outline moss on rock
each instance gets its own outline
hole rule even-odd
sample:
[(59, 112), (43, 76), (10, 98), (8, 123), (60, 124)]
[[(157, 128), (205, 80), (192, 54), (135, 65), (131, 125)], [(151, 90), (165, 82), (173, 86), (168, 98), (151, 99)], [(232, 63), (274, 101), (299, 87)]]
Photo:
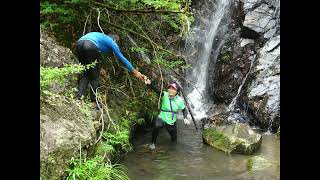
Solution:
[(254, 132), (247, 124), (237, 123), (232, 125), (226, 126), (222, 126), (212, 127), (208, 128), (203, 131), (203, 138), (206, 143), (214, 147), (219, 150), (223, 151), (228, 154), (233, 153), (237, 153), (249, 155), (252, 154), (258, 150), (262, 142), (262, 136)]

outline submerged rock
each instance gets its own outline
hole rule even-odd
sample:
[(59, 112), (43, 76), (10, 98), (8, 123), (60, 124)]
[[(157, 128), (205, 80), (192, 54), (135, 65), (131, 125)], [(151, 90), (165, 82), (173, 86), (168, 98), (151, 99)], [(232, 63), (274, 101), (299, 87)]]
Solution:
[(249, 155), (254, 153), (260, 148), (262, 141), (262, 137), (260, 134), (256, 133), (251, 129), (249, 125), (242, 123), (237, 123), (225, 126), (221, 126), (211, 127), (203, 130), (203, 138), (206, 143), (214, 147), (219, 150), (223, 151), (228, 154), (232, 153), (236, 153)]
[(271, 161), (259, 156), (254, 156), (250, 158), (249, 158), (247, 162), (247, 166), (248, 170), (253, 171), (262, 170), (269, 167), (274, 166), (280, 165), (279, 164), (279, 163), (275, 161)]

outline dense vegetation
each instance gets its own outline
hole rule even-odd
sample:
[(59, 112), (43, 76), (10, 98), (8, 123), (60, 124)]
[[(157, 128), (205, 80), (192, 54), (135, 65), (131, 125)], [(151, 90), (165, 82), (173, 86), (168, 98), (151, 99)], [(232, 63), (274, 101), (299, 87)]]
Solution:
[[(187, 0), (95, 0), (40, 0), (40, 10), (41, 28), (45, 29), (58, 39), (61, 44), (74, 50), (76, 40), (85, 33), (92, 31), (98, 31), (107, 34), (117, 34), (120, 38), (119, 46), (123, 54), (142, 72), (151, 78), (153, 82), (162, 82), (161, 69), (174, 69), (178, 71), (188, 67), (183, 58), (176, 50), (184, 37), (188, 34), (190, 25), (193, 19), (189, 9), (191, 1)], [(113, 55), (109, 54), (102, 57), (105, 61), (93, 65), (101, 66), (100, 77), (100, 85), (97, 97), (103, 105), (100, 110), (107, 122), (100, 137), (95, 154), (91, 157), (74, 157), (70, 162), (70, 167), (66, 172), (68, 179), (104, 179), (101, 177), (112, 179), (128, 179), (124, 167), (114, 164), (108, 155), (116, 155), (130, 151), (131, 147), (129, 140), (130, 128), (136, 124), (142, 124), (146, 121), (151, 121), (158, 113), (158, 94), (130, 74)], [(60, 95), (74, 101), (75, 84), (68, 84), (71, 80), (75, 80), (84, 69), (92, 66), (85, 67), (78, 64), (74, 64), (59, 68), (40, 67), (41, 96), (49, 96), (54, 94), (50, 89), (54, 83), (66, 87)], [(85, 107), (89, 107), (89, 100), (85, 99)], [(83, 108), (83, 112), (88, 116), (88, 108)]]

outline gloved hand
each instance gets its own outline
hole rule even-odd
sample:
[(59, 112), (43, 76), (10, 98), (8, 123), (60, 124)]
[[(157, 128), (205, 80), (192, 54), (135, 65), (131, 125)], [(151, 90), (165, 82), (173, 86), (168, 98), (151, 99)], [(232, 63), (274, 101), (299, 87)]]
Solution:
[(184, 121), (185, 124), (189, 125), (190, 123), (190, 121), (189, 120), (185, 118)]
[(136, 70), (133, 71), (133, 72), (135, 76), (141, 80), (146, 84), (151, 84), (151, 82), (148, 78), (148, 77)]
[(144, 81), (145, 84), (151, 84), (151, 82), (148, 78), (148, 77), (143, 74), (141, 74), (140, 78), (143, 82)]

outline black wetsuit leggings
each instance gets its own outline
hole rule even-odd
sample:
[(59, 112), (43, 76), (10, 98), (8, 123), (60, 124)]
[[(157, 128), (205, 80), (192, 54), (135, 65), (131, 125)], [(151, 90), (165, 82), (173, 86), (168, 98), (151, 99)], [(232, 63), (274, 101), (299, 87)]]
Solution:
[[(93, 90), (95, 92), (99, 85), (99, 71), (98, 64), (96, 64), (95, 67), (88, 69), (80, 75), (78, 85), (78, 91), (76, 95), (77, 99), (80, 99), (84, 94), (89, 83), (90, 83), (92, 90), (91, 87), (90, 89), (90, 96), (91, 102), (95, 102), (96, 98), (95, 94), (91, 91)], [(76, 55), (79, 61), (82, 65), (85, 65), (90, 64), (96, 60), (99, 62), (101, 59), (101, 55), (97, 48), (92, 42), (86, 40), (82, 40), (77, 42), (76, 49)]]
[(166, 124), (168, 123), (163, 122), (161, 118), (157, 117), (153, 123), (155, 124), (153, 124), (152, 139), (152, 143), (156, 143), (157, 135), (158, 137), (160, 128), (164, 126), (167, 130), (169, 133), (171, 137), (171, 141), (174, 142), (176, 142), (177, 138), (177, 133), (176, 122), (172, 125)]

